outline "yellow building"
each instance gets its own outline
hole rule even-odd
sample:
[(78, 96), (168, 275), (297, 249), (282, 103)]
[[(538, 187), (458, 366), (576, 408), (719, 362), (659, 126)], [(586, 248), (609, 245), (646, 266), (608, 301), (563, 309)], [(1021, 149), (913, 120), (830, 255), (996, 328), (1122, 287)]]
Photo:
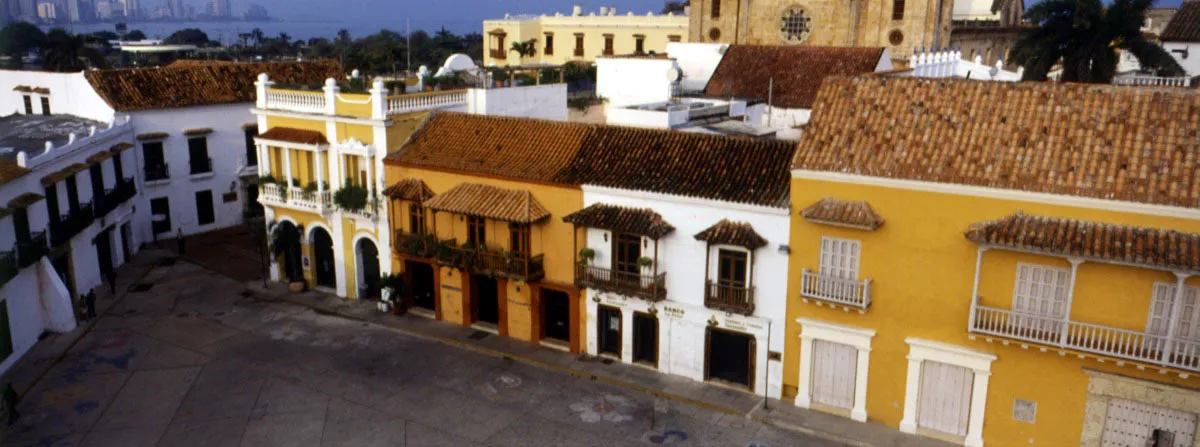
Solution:
[(252, 111), (257, 117), (260, 133), (255, 139), (258, 151), (260, 183), (259, 202), (263, 204), (272, 246), (276, 256), (271, 260), (270, 279), (298, 282), (351, 298), (375, 298), (380, 294), (379, 278), (391, 271), (387, 201), (381, 199), (384, 186), (383, 159), (391, 148), (404, 142), (432, 108), (463, 108), (466, 101), (466, 91), (388, 96), (382, 81), (377, 81), (365, 92), (344, 91), (335, 79), (328, 79), (323, 87), (306, 90), (275, 88), (265, 74), (257, 79), (257, 105)]
[(904, 431), (967, 445), (1146, 445), (1153, 436), (1165, 445), (1195, 445), (1200, 401), (1196, 372), (1200, 372), (1200, 277), (1200, 174), (1199, 170), (1200, 95), (1191, 90), (889, 78), (826, 79), (794, 159), (791, 201), (793, 210), (784, 375), (786, 389), (797, 405), (888, 425)]
[[(632, 12), (620, 14), (613, 8), (601, 7), (599, 13), (584, 14), (580, 6), (575, 6), (570, 15), (556, 14), (552, 16), (506, 15), (504, 19), (488, 20), (483, 21), (484, 45), (484, 65), (493, 66), (544, 64), (558, 65), (573, 61), (592, 61), (601, 56), (658, 53), (664, 53), (668, 42), (688, 42), (688, 17), (680, 15), (655, 15), (652, 11), (640, 16)], [(513, 43), (532, 43), (531, 53), (523, 54), (513, 51)]]

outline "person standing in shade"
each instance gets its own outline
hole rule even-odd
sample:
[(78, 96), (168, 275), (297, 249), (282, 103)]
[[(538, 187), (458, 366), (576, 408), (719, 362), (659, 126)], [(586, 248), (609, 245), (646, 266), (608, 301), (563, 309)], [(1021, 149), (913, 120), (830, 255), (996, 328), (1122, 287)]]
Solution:
[(9, 382), (3, 392), (3, 401), (8, 411), (8, 425), (10, 426), (14, 424), (19, 417), (19, 414), (17, 410), (17, 406), (20, 400), (18, 395), (13, 387), (11, 382)]
[(94, 319), (96, 316), (95, 305), (97, 297), (94, 289), (91, 289), (85, 297), (86, 314), (86, 318), (89, 320)]
[(177, 246), (178, 252), (181, 256), (186, 254), (186, 241), (181, 227), (177, 231)]

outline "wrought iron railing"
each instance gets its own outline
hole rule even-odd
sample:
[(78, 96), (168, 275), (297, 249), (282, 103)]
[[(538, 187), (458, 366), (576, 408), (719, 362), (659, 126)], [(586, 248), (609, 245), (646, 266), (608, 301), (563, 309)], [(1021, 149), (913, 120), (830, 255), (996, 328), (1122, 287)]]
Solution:
[(169, 166), (166, 162), (161, 164), (153, 165), (146, 165), (144, 169), (146, 181), (155, 181), (169, 179)]
[(665, 272), (653, 275), (626, 272), (583, 264), (577, 264), (576, 271), (576, 283), (578, 287), (583, 287), (638, 297), (651, 301), (660, 301), (666, 298), (666, 289)]
[(87, 202), (79, 205), (78, 209), (62, 216), (57, 223), (51, 221), (50, 230), (50, 242), (55, 246), (59, 246), (67, 242), (73, 237), (81, 232), (93, 223), (96, 217), (96, 210), (92, 202)]
[[(518, 279), (529, 281), (540, 279), (544, 276), (544, 256), (540, 254), (531, 256), (509, 253), (501, 253), (480, 249), (461, 247), (450, 248), (450, 259), (442, 262), (474, 273), (490, 276)], [(438, 261), (442, 261), (440, 255)]]
[(18, 274), (19, 270), (17, 260), (17, 256), (15, 251), (2, 251), (0, 254), (0, 286), (6, 283)]
[(196, 159), (190, 159), (190, 174), (194, 175), (211, 173), (213, 170), (212, 161), (211, 157), (204, 157)]
[(47, 244), (46, 231), (36, 232), (31, 234), (29, 240), (23, 241), (18, 241), (16, 245), (16, 263), (19, 268), (24, 268), (33, 264), (45, 256), (49, 249)]

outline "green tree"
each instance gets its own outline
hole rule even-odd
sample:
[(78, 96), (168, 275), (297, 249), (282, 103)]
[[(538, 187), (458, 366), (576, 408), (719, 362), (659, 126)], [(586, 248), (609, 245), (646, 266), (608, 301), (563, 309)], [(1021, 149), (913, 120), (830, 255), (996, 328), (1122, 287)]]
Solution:
[(205, 46), (210, 43), (208, 35), (202, 30), (194, 28), (186, 28), (174, 32), (164, 40), (164, 43), (172, 45), (190, 45)]
[(46, 41), (42, 48), (41, 55), (43, 68), (53, 71), (64, 72), (82, 71), (91, 68), (106, 68), (106, 63), (103, 53), (91, 45), (94, 43), (86, 36), (80, 35), (73, 35), (61, 29), (55, 28), (46, 35)]
[(0, 29), (0, 54), (10, 57), (10, 65), (16, 69), (22, 66), (22, 57), (29, 52), (40, 49), (46, 43), (47, 37), (37, 26), (24, 22), (17, 22)]
[(667, 0), (665, 3), (663, 9), (659, 12), (663, 15), (670, 13), (677, 15), (682, 15), (685, 13), (685, 9), (689, 6), (689, 0)]
[(265, 34), (263, 30), (259, 28), (255, 28), (250, 31), (251, 39), (255, 41), (256, 46), (260, 45), (264, 42), (266, 38)]
[(131, 31), (124, 35), (123, 41), (138, 41), (147, 39), (147, 36), (140, 30), (135, 29)]
[(536, 47), (535, 49), (536, 39), (530, 39), (524, 42), (518, 41), (513, 41), (510, 50), (512, 52), (516, 52), (523, 57), (532, 57), (536, 55)]
[(1030, 7), (1025, 16), (1037, 26), (1024, 32), (1012, 51), (1011, 62), (1024, 66), (1024, 80), (1043, 81), (1047, 79), (1047, 75), (1056, 65), (1062, 64), (1062, 82), (1110, 83), (1115, 75), (1120, 50), (1127, 50), (1138, 59), (1142, 67), (1158, 71), (1161, 75), (1172, 76), (1183, 74), (1183, 70), (1164, 49), (1147, 39), (1141, 32), (1147, 9), (1153, 5), (1153, 0), (1115, 0), (1106, 9), (1101, 0), (1042, 0)]

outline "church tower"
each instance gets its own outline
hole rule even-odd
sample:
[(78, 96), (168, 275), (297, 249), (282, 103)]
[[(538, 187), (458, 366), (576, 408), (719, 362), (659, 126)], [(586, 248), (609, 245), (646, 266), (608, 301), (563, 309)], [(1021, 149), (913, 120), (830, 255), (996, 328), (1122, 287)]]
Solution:
[(690, 42), (704, 42), (769, 45), (862, 46), (885, 46), (894, 59), (906, 61), (915, 49), (947, 47), (950, 43), (952, 0), (690, 0)]

